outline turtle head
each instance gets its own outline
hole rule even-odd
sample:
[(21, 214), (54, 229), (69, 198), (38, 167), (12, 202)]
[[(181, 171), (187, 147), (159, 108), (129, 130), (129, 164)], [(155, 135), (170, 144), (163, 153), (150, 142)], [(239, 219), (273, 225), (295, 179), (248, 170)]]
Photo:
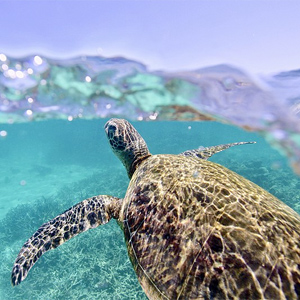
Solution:
[(131, 178), (137, 166), (145, 159), (151, 155), (146, 144), (144, 140), (134, 127), (126, 120), (113, 118), (108, 121), (105, 125), (105, 131), (109, 142), (112, 149), (114, 153), (121, 161), (126, 168), (129, 178)]

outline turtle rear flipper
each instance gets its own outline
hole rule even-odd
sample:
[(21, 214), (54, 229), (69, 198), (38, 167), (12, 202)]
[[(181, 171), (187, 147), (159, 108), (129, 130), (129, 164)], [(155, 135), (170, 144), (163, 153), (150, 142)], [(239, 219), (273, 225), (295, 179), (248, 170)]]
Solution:
[(198, 149), (188, 150), (184, 152), (179, 154), (179, 155), (186, 156), (192, 156), (197, 157), (201, 159), (207, 160), (210, 157), (216, 153), (220, 152), (234, 146), (248, 144), (253, 144), (257, 142), (237, 142), (235, 143), (223, 144), (215, 146), (207, 147), (201, 147)]
[(44, 224), (29, 238), (20, 251), (14, 264), (11, 277), (12, 285), (17, 285), (26, 278), (29, 271), (40, 257), (46, 252), (57, 247), (78, 234), (106, 223), (112, 218), (118, 218), (121, 205), (121, 199), (115, 197), (104, 195), (101, 195), (86, 199), (70, 208), (60, 215)]

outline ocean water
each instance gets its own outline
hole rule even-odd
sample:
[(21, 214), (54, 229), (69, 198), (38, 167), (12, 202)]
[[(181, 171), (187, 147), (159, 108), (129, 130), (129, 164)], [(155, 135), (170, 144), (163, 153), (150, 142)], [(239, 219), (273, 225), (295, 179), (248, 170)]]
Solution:
[(111, 117), (123, 117), (131, 120), (148, 144), (151, 153), (178, 153), (195, 148), (242, 141), (256, 141), (256, 144), (237, 146), (214, 155), (210, 160), (221, 164), (249, 179), (275, 195), (299, 213), (300, 209), (299, 181), (300, 167), (300, 124), (299, 120), (300, 104), (300, 74), (298, 70), (256, 77), (248, 74), (240, 68), (223, 65), (176, 73), (148, 71), (145, 65), (125, 58), (81, 57), (61, 61), (42, 57), (38, 55), (21, 58), (13, 58), (0, 54), (0, 243), (0, 300), (114, 299), (146, 299), (129, 261), (122, 232), (114, 220), (105, 225), (79, 235), (56, 249), (46, 253), (35, 265), (24, 282), (13, 288), (10, 283), (11, 270), (16, 257), (24, 242), (44, 223), (86, 198), (100, 194), (108, 194), (123, 198), (129, 182), (125, 169), (110, 149), (103, 130), (105, 122)]
[[(147, 299), (140, 287), (127, 255), (123, 234), (114, 220), (105, 225), (81, 234), (57, 248), (43, 255), (30, 272), (26, 280), (16, 287), (12, 287), (10, 283), (11, 270), (15, 259), (22, 245), (40, 225), (59, 214), (74, 204), (88, 197), (99, 194), (108, 194), (120, 197), (124, 196), (129, 180), (124, 168), (116, 157), (112, 153), (104, 133), (103, 127), (107, 119), (65, 121), (59, 120), (48, 120), (39, 122), (0, 124), (0, 131), (8, 132), (6, 136), (0, 138), (1, 155), (0, 216), (1, 251), (0, 299), (6, 300), (31, 299)], [(179, 153), (188, 149), (241, 141), (256, 141), (256, 144), (237, 146), (214, 155), (211, 160), (221, 164), (235, 171), (266, 189), (296, 210), (300, 212), (299, 179), (290, 168), (286, 158), (268, 144), (260, 135), (230, 125), (226, 125), (213, 121), (191, 122), (167, 121), (143, 122), (133, 121), (134, 125), (144, 138), (152, 154), (165, 153)]]

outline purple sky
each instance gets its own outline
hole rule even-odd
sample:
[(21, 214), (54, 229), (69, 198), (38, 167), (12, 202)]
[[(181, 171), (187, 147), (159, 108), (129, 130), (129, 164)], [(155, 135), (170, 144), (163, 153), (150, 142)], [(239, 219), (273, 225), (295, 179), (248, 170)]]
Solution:
[(75, 1), (49, 1), (43, 0), (33, 1), (1, 0), (0, 32), (0, 53), (13, 56), (23, 56), (29, 54), (38, 54), (59, 58), (72, 57), (79, 54), (111, 56), (119, 55), (143, 62), (152, 70), (157, 69), (171, 70), (192, 69), (222, 63), (229, 63), (254, 73), (267, 73), (300, 68), (300, 0), (294, 0), (243, 0), (229, 1), (225, 0), (193, 1), (187, 0), (175, 1), (159, 0), (145, 1), (141, 0), (131, 1), (124, 0), (116, 1)]

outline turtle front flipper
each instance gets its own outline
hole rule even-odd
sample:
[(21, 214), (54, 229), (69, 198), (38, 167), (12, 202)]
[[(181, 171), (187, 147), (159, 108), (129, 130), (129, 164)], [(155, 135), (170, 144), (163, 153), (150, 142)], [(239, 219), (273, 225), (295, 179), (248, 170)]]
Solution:
[(200, 147), (199, 149), (189, 150), (188, 150), (178, 155), (187, 156), (191, 156), (206, 160), (210, 157), (216, 153), (220, 152), (224, 150), (234, 146), (248, 144), (253, 144), (257, 142), (237, 142), (235, 143), (223, 144), (215, 146), (207, 147)]
[(40, 257), (49, 250), (56, 248), (68, 240), (82, 232), (106, 223), (112, 218), (118, 218), (121, 205), (121, 199), (105, 195), (101, 195), (86, 199), (70, 208), (60, 215), (41, 226), (26, 242), (20, 251), (14, 264), (11, 277), (12, 285), (17, 285), (26, 278), (29, 271)]

